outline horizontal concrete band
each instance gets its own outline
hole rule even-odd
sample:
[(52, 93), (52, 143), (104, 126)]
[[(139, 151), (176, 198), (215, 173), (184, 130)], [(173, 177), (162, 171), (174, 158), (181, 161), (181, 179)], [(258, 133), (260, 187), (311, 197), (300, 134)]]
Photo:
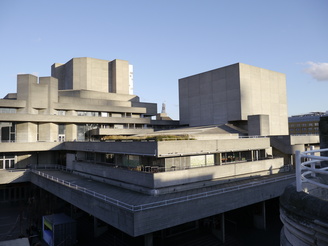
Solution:
[[(213, 195), (196, 197), (179, 201), (178, 197), (186, 197), (187, 194), (195, 194), (206, 191), (206, 188), (185, 192), (173, 193), (155, 197), (129, 191), (73, 175), (64, 173), (65, 179), (88, 189), (115, 199), (123, 203), (130, 204), (135, 206), (144, 204), (170, 200), (175, 198), (177, 202), (168, 203), (164, 205), (160, 205), (144, 210), (134, 211), (112, 202), (110, 203), (89, 194), (46, 178), (36, 174), (32, 174), (31, 178), (31, 182), (85, 211), (132, 236), (138, 236), (163, 229), (228, 211), (273, 198), (281, 195), (286, 185), (290, 183), (295, 177), (286, 175), (287, 178), (274, 182), (264, 182), (255, 186), (251, 185), (242, 189), (231, 189), (231, 192), (220, 193)], [(48, 171), (47, 173), (59, 178), (63, 177), (62, 173)], [(243, 181), (250, 184), (255, 180)], [(239, 183), (229, 183), (230, 187)], [(207, 189), (215, 189), (211, 187)]]

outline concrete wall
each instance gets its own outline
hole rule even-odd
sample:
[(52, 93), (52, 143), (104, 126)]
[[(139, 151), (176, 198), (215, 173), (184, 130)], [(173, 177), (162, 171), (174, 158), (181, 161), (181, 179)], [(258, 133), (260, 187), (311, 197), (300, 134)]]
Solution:
[(34, 143), (28, 142), (17, 142), (15, 143), (0, 143), (0, 146), (1, 152), (26, 152), (43, 151), (60, 150), (64, 147), (62, 145), (65, 143), (53, 142), (32, 142)]
[(19, 113), (37, 114), (41, 113), (52, 114), (54, 113), (53, 108), (53, 103), (58, 102), (58, 83), (57, 79), (49, 77), (44, 77), (40, 78), (40, 82), (38, 84), (38, 79), (36, 76), (28, 74), (17, 75), (17, 100), (26, 100), (26, 107), (18, 110)]
[(221, 152), (238, 151), (247, 150), (266, 149), (270, 148), (270, 138), (246, 138), (242, 139), (230, 139), (208, 140), (191, 140), (169, 141), (161, 141), (157, 142), (158, 146), (158, 157), (174, 156), (178, 156), (186, 154), (203, 154), (216, 152)]
[(74, 58), (65, 64), (60, 64), (56, 63), (52, 65), (52, 76), (59, 80), (59, 89), (62, 90), (72, 89), (77, 90), (89, 90), (103, 92), (111, 92), (121, 94), (129, 94), (129, 66), (128, 61), (118, 60), (110, 61), (86, 57)]
[(210, 71), (185, 78), (179, 79), (179, 96), (180, 120), (181, 124), (188, 124), (192, 126), (218, 124), (224, 124), (230, 122), (247, 121), (249, 115), (269, 115), (270, 120), (269, 125), (270, 135), (288, 135), (288, 129), (287, 101), (286, 90), (286, 80), (284, 74), (244, 64), (238, 63), (232, 65)]
[(251, 136), (266, 136), (270, 135), (270, 122), (269, 115), (249, 115), (248, 118), (248, 135)]
[(117, 60), (112, 61), (112, 81), (111, 79), (112, 85), (112, 90), (111, 92), (122, 94), (129, 94), (129, 65), (128, 61), (121, 60), (115, 59)]
[(168, 172), (148, 173), (126, 170), (109, 166), (96, 164), (91, 162), (71, 161), (67, 168), (71, 169), (75, 173), (103, 182), (128, 189), (151, 195), (156, 195), (180, 191), (192, 189), (240, 179), (258, 176), (264, 176), (281, 172), (283, 167), (283, 158), (277, 158), (275, 159), (271, 159), (259, 161), (239, 163), (230, 164), (218, 166), (213, 166)]
[(156, 155), (156, 150), (157, 142), (138, 142), (140, 141), (130, 142), (118, 141), (116, 142), (65, 142), (63, 146), (64, 150), (83, 151), (94, 151), (100, 153), (114, 153), (112, 154), (118, 153), (135, 155), (154, 156)]
[(30, 180), (30, 171), (28, 170), (13, 170), (15, 171), (0, 170), (0, 186), (1, 184), (18, 183), (29, 182)]
[(39, 126), (39, 141), (53, 142), (58, 141), (58, 124), (50, 123), (40, 123)]
[(253, 115), (262, 114), (269, 115), (270, 123), (270, 135), (288, 135), (288, 116), (287, 105), (286, 82), (285, 74), (269, 70), (240, 63), (239, 65), (240, 73), (241, 106), (241, 120), (247, 120), (248, 115)]
[(240, 96), (239, 73), (239, 64), (235, 64), (230, 66), (225, 67), (185, 78), (179, 80), (179, 97), (180, 119), (181, 124), (188, 124), (191, 126), (217, 124), (223, 124), (231, 121), (240, 120), (241, 116)]
[(36, 123), (32, 123), (29, 122), (25, 123), (20, 123), (16, 124), (16, 141), (19, 142), (36, 142), (37, 140), (37, 125)]
[(238, 163), (229, 164), (218, 166), (212, 166), (200, 168), (194, 168), (186, 170), (182, 170), (170, 172), (163, 172), (154, 174), (154, 188), (162, 188), (171, 186), (182, 185), (186, 185), (192, 183), (208, 181), (213, 180), (231, 180), (235, 178), (250, 177), (250, 176), (265, 175), (277, 173), (281, 171), (280, 169), (283, 167), (283, 158), (278, 158), (274, 159), (271, 159), (259, 161)]

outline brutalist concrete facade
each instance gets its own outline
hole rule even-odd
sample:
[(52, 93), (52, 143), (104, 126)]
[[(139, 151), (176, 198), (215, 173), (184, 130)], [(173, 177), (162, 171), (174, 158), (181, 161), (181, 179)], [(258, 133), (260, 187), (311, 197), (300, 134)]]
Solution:
[(249, 116), (256, 115), (266, 115), (269, 119), (269, 126), (264, 126), (269, 135), (288, 135), (288, 124), (286, 86), (286, 80), (284, 74), (240, 63), (239, 63), (180, 79), (179, 82), (179, 92), (180, 124), (187, 124), (191, 126), (232, 123), (247, 129), (247, 121)]

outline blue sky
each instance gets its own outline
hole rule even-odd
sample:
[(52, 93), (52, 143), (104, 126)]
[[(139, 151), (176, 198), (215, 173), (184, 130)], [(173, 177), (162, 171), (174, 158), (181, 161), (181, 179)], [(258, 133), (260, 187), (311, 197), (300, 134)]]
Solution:
[(18, 73), (30, 73), (39, 76), (47, 76), (51, 74), (50, 68), (53, 63), (64, 63), (74, 57), (91, 57), (108, 60), (120, 59), (127, 60), (134, 65), (134, 92), (142, 101), (158, 103), (159, 111), (162, 103), (166, 102), (166, 111), (174, 119), (179, 119), (178, 96), (178, 79), (195, 74), (235, 63), (240, 62), (284, 73), (287, 79), (288, 115), (328, 110), (326, 98), (328, 94), (328, 1), (324, 0), (277, 0), (273, 1), (253, 0), (206, 0), (202, 1), (186, 0), (116, 0), (66, 0), (48, 1), (0, 0), (0, 98), (11, 92), (16, 92), (16, 77)]

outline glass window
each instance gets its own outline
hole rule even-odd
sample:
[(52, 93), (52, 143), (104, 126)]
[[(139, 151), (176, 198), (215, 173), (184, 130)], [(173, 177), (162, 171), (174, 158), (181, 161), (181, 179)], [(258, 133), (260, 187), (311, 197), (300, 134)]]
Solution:
[(57, 110), (57, 115), (66, 115), (66, 111), (62, 110)]
[(85, 125), (77, 125), (77, 140), (80, 141), (84, 141), (85, 139)]
[(63, 124), (59, 124), (58, 127), (58, 134), (65, 134), (65, 130), (66, 126)]
[(17, 112), (18, 111), (14, 108), (0, 108), (0, 113), (8, 113), (6, 114), (11, 113), (13, 114)]
[(106, 163), (110, 163), (114, 164), (115, 162), (115, 155), (113, 154), (106, 154), (105, 157), (106, 158), (105, 161)]
[(91, 152), (86, 152), (86, 160), (93, 161), (94, 159), (94, 157), (95, 153)]

